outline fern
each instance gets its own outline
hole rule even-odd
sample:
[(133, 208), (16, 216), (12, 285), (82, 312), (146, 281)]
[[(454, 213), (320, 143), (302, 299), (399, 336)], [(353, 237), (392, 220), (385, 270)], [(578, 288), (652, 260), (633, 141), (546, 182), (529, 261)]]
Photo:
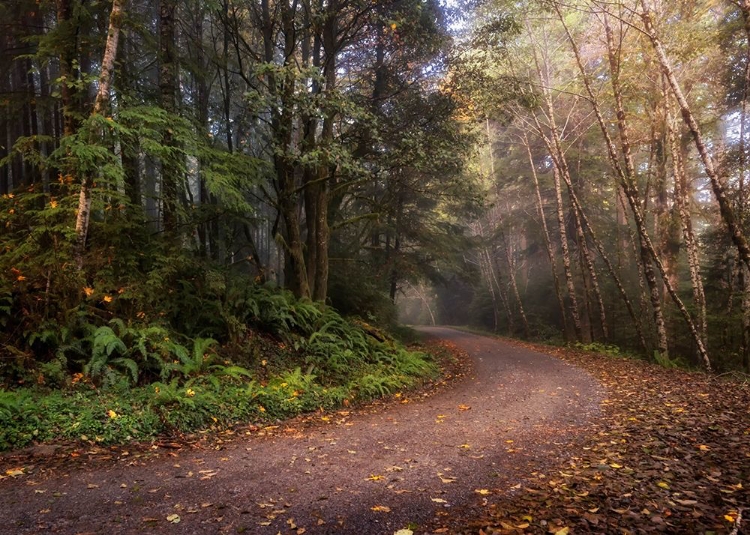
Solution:
[(0, 418), (7, 419), (24, 416), (32, 413), (36, 411), (36, 406), (30, 394), (26, 391), (15, 392), (13, 391), (7, 391), (0, 389)]
[(111, 328), (107, 326), (103, 326), (98, 328), (94, 334), (92, 350), (95, 356), (105, 354), (109, 357), (116, 351), (121, 354), (125, 354), (127, 352), (127, 348), (123, 342)]

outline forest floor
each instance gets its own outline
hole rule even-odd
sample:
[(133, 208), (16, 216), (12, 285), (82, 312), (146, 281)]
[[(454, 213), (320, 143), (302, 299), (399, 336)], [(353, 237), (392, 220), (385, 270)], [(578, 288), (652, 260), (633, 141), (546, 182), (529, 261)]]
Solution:
[(746, 532), (749, 520), (738, 520), (739, 511), (750, 506), (750, 387), (740, 382), (655, 367), (642, 362), (526, 345), (435, 327), (429, 330), (468, 358), (463, 365), (447, 372), (448, 384), (356, 408), (309, 415), (263, 428), (249, 426), (201, 440), (165, 442), (151, 446), (86, 450), (28, 451), (0, 458), (0, 533), (316, 533), (503, 533), (637, 533), (653, 531), (673, 533)]
[(433, 522), (428, 532), (485, 534), (548, 533), (563, 535), (575, 533), (706, 533), (750, 534), (750, 383), (740, 377), (713, 377), (705, 374), (665, 368), (637, 360), (504, 340), (508, 343), (553, 355), (591, 374), (606, 390), (606, 398), (601, 401), (602, 413), (556, 463), (541, 470), (534, 469), (529, 478), (510, 492), (503, 488), (481, 508), (455, 512), (449, 520)]

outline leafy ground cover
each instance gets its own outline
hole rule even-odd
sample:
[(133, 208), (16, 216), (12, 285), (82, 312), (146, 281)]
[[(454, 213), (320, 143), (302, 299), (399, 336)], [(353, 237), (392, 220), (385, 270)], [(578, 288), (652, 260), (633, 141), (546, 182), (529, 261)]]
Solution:
[(523, 344), (538, 351), (552, 354), (584, 369), (598, 379), (607, 390), (601, 416), (586, 437), (570, 445), (570, 457), (560, 465), (547, 467), (530, 466), (530, 478), (514, 490), (496, 489), (496, 498), (488, 500), (477, 516), (476, 510), (459, 512), (436, 521), (433, 532), (496, 534), (551, 533), (562, 535), (573, 533), (745, 533), (750, 523), (750, 385), (745, 381), (665, 368), (639, 361), (573, 350)]
[[(410, 403), (412, 399), (428, 397), (436, 394), (457, 380), (463, 379), (470, 368), (469, 357), (450, 343), (434, 340), (410, 344), (413, 353), (428, 356), (430, 363), (439, 369), (439, 373), (413, 379), (409, 388), (402, 389), (392, 395), (372, 398), (354, 395), (342, 403), (327, 410), (317, 407), (314, 412), (288, 413), (288, 417), (282, 421), (269, 415), (270, 411), (251, 410), (246, 418), (238, 419), (241, 407), (236, 407), (230, 419), (220, 418), (220, 412), (203, 426), (180, 431), (170, 427), (164, 432), (139, 440), (110, 440), (108, 444), (91, 436), (82, 441), (80, 435), (72, 434), (70, 439), (60, 436), (45, 444), (37, 438), (31, 446), (0, 453), (0, 480), (21, 476), (31, 476), (70, 470), (85, 466), (88, 470), (121, 462), (139, 464), (149, 459), (172, 458), (183, 452), (223, 450), (236, 441), (254, 435), (261, 436), (288, 435), (291, 430), (298, 432), (334, 421), (343, 423), (358, 414), (386, 410), (389, 405)], [(92, 400), (96, 407), (91, 411), (99, 426), (104, 422), (111, 424), (108, 430), (122, 428), (125, 422), (134, 420), (124, 410), (118, 414), (118, 419), (109, 421), (102, 395)]]
[(54, 343), (53, 359), (23, 368), (23, 373), (12, 386), (6, 377), (6, 389), (0, 389), (0, 451), (58, 440), (104, 445), (151, 439), (160, 435), (182, 433), (213, 427), (224, 429), (240, 422), (285, 419), (304, 412), (330, 408), (387, 395), (413, 386), (440, 373), (432, 354), (408, 349), (384, 332), (360, 320), (347, 320), (329, 307), (294, 299), (290, 294), (253, 286), (236, 309), (245, 311), (236, 334), (220, 343), (211, 338), (189, 339), (161, 326), (139, 326), (116, 319), (98, 327), (91, 325), (80, 336), (67, 343)]

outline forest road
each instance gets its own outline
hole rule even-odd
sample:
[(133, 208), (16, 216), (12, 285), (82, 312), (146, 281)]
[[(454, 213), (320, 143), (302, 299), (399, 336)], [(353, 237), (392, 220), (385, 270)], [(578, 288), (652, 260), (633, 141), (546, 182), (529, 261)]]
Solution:
[(588, 422), (598, 414), (603, 389), (584, 371), (554, 358), (494, 339), (436, 326), (423, 329), (432, 336), (451, 341), (471, 356), (474, 368), (469, 375), (431, 397), (345, 413), (335, 412), (305, 430), (286, 429), (268, 436), (253, 435), (233, 440), (223, 450), (184, 450), (171, 457), (147, 460), (132, 466), (123, 461), (104, 467), (57, 471), (44, 476), (0, 481), (0, 533), (201, 533), (318, 534), (327, 533), (390, 534), (407, 527), (420, 534), (419, 526), (453, 511), (467, 512), (497, 494), (511, 492), (530, 472), (565, 458)]

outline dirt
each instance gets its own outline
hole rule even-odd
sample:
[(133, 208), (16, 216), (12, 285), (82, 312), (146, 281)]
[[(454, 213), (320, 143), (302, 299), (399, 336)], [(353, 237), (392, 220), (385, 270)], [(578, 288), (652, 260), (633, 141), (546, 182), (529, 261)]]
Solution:
[(512, 495), (534, 471), (566, 458), (591, 421), (599, 415), (603, 392), (598, 382), (578, 367), (531, 350), (492, 339), (445, 328), (429, 328), (429, 334), (450, 341), (469, 354), (474, 366), (466, 377), (436, 395), (394, 397), (394, 403), (374, 405), (365, 410), (332, 412), (318, 417), (314, 425), (281, 424), (278, 429), (246, 430), (246, 435), (210, 450), (176, 449), (165, 457), (129, 459), (121, 454), (118, 461), (90, 466), (65, 467), (1, 480), (0, 533), (285, 533), (358, 533), (391, 534), (406, 527), (420, 534), (420, 526), (439, 525), (439, 519), (461, 510), (463, 515), (485, 507), (489, 496)]

